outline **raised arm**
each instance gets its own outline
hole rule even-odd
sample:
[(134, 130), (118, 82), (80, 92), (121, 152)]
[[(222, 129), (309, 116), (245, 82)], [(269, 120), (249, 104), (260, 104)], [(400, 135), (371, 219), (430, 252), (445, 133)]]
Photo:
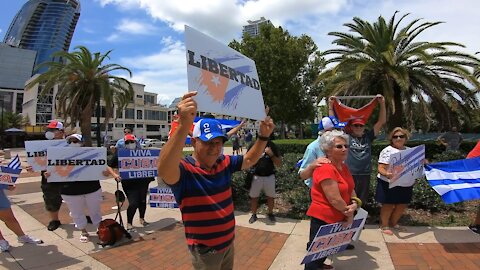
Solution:
[(330, 96), (328, 100), (328, 115), (331, 116), (335, 116), (335, 115), (333, 107), (335, 100), (336, 102), (336, 97), (334, 96)]
[(381, 129), (386, 122), (386, 113), (385, 100), (383, 96), (381, 95), (377, 95), (378, 100), (379, 98), (380, 108), (379, 117), (377, 121), (374, 125), (373, 129), (374, 131), (374, 135), (377, 136), (380, 132)]
[(240, 124), (233, 128), (229, 131), (227, 133), (227, 137), (230, 138), (233, 134), (237, 133), (240, 129), (241, 128), (245, 125), (245, 120), (242, 120)]
[(248, 152), (243, 156), (242, 170), (247, 169), (256, 164), (264, 152), (269, 137), (274, 130), (275, 126), (272, 119), (268, 115), (263, 122), (261, 121), (259, 129), (258, 138)]
[(179, 125), (165, 145), (163, 146), (159, 156), (158, 167), (158, 177), (162, 178), (165, 183), (172, 185), (178, 182), (180, 177), (180, 171), (179, 166), (185, 141), (193, 123), (197, 110), (197, 103), (193, 98), (198, 92), (189, 92), (183, 96), (178, 105)]

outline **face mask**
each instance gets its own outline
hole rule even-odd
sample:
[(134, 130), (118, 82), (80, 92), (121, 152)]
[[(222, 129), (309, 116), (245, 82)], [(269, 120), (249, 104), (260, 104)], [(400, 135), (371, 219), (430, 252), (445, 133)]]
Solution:
[(69, 147), (80, 147), (83, 145), (80, 143), (71, 143), (70, 142)]
[(45, 134), (45, 137), (49, 140), (50, 140), (54, 139), (55, 135), (53, 132), (49, 131), (48, 130)]
[(135, 150), (136, 148), (136, 144), (134, 143), (129, 143), (131, 144), (126, 144), (126, 148), (130, 150)]

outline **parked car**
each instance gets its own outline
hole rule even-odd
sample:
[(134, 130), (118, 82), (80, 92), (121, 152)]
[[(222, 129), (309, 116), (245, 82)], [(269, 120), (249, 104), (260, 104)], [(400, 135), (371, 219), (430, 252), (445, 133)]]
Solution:
[(161, 141), (157, 139), (145, 139), (141, 144), (142, 148), (149, 147), (161, 147), (166, 143), (163, 141)]

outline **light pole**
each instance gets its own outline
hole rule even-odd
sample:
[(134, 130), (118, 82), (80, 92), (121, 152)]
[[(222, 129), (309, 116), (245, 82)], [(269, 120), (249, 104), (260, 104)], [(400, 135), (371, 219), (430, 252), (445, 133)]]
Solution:
[(1, 110), (1, 134), (0, 139), (1, 137), (0, 149), (3, 150), (4, 148), (4, 102), (3, 95), (1, 100), (0, 98)]

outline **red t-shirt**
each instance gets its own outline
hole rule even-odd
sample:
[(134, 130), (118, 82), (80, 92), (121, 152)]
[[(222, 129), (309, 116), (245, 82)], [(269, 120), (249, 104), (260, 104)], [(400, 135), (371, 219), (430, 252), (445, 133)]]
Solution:
[(337, 170), (335, 166), (331, 164), (324, 164), (320, 167), (317, 167), (313, 173), (313, 181), (311, 191), (312, 202), (307, 212), (307, 215), (324, 221), (328, 223), (334, 223), (342, 221), (345, 219), (344, 214), (333, 207), (328, 201), (323, 191), (321, 184), (322, 180), (331, 179), (337, 182), (339, 191), (341, 196), (347, 204), (350, 204), (351, 196), (355, 186), (353, 178), (346, 165), (342, 164), (342, 171)]
[(467, 158), (471, 158), (480, 157), (480, 140), (479, 140), (476, 145), (469, 153), (467, 156)]

